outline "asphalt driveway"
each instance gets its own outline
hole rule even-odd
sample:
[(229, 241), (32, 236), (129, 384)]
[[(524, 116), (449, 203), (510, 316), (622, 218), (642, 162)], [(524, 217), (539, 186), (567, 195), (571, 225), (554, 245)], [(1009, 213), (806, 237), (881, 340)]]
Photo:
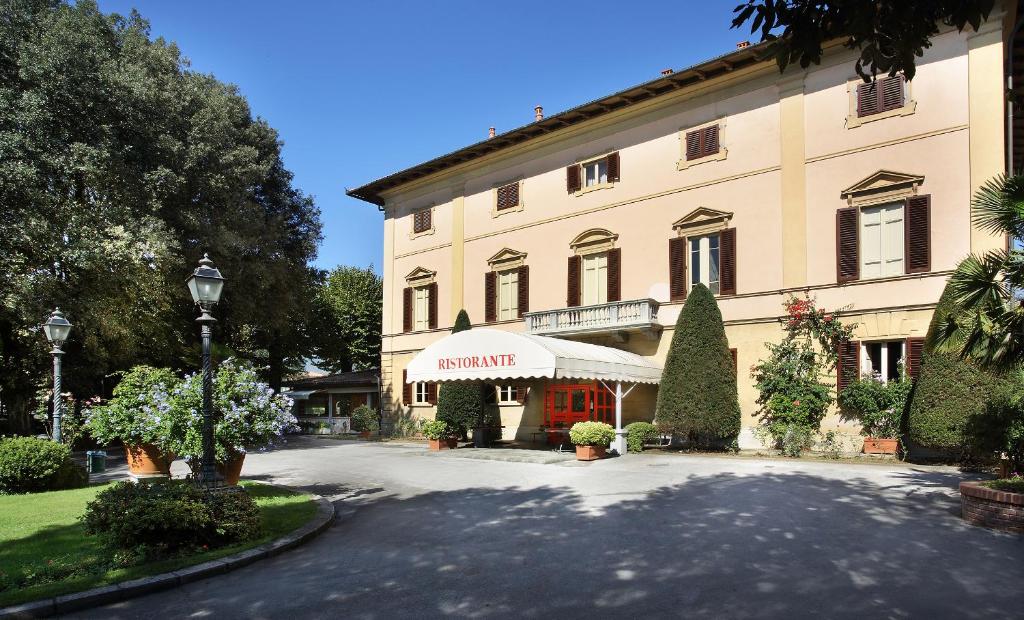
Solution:
[(423, 445), (366, 443), (313, 438), (294, 440), (286, 450), (249, 456), (243, 475), (308, 488), (334, 500), (340, 516), (328, 532), (301, 548), (223, 576), (83, 613), (80, 618), (349, 618), (516, 617), (537, 618), (614, 617), (761, 618), (1024, 618), (1024, 539), (968, 526), (960, 520), (956, 485), (964, 476), (951, 468), (659, 455), (638, 455), (586, 464), (569, 461), (540, 464), (499, 462), (428, 453)]

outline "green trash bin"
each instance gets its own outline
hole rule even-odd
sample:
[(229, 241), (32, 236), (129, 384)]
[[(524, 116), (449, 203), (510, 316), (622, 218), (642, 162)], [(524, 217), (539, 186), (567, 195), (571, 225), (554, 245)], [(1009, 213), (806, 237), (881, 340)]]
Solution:
[(87, 451), (86, 455), (87, 459), (87, 471), (90, 473), (101, 473), (105, 471), (106, 458), (107, 456), (105, 451)]

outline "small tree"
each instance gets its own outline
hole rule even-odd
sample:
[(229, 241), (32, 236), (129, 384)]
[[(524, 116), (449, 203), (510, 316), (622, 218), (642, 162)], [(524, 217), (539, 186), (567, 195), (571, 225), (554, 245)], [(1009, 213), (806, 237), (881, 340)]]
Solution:
[(740, 430), (741, 421), (736, 378), (720, 311), (713, 295), (705, 285), (699, 283), (690, 293), (676, 323), (660, 383), (656, 408), (656, 417), (660, 428), (664, 431), (683, 436), (699, 444), (706, 445), (717, 441), (735, 438)]
[(999, 381), (993, 374), (981, 369), (976, 363), (962, 359), (957, 351), (934, 346), (936, 332), (950, 313), (955, 311), (955, 285), (948, 284), (937, 305), (930, 325), (921, 361), (921, 367), (912, 393), (908, 410), (907, 431), (912, 442), (921, 446), (956, 454), (961, 457), (966, 456), (972, 442), (968, 429), (969, 420), (984, 413), (987, 399)]
[[(483, 396), (481, 386), (475, 383), (446, 383), (441, 385), (438, 394), (436, 419), (445, 422), (460, 435), (465, 437), (468, 429), (480, 423), (484, 408)], [(452, 334), (471, 329), (471, 325), (468, 315), (465, 310), (460, 310), (453, 327)]]

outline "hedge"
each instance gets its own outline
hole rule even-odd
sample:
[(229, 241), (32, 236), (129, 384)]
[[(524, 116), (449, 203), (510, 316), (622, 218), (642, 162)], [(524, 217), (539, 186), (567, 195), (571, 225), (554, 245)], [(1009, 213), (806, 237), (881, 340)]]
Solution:
[[(477, 426), (481, 421), (484, 406), (483, 389), (478, 383), (446, 383), (441, 385), (438, 394), (436, 419), (446, 422), (450, 428), (454, 429), (458, 435), (465, 436), (468, 429)], [(471, 329), (471, 325), (468, 315), (464, 309), (459, 311), (451, 333), (456, 333)]]

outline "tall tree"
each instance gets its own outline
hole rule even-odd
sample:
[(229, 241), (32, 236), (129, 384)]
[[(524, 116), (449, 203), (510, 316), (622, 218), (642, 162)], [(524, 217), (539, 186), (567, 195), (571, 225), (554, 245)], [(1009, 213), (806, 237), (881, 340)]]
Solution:
[(12, 430), (26, 431), (27, 409), (36, 384), (45, 382), (49, 360), (37, 327), (50, 309), (59, 304), (75, 324), (65, 357), (66, 385), (81, 396), (110, 392), (109, 374), (140, 363), (195, 368), (198, 352), (193, 306), (182, 282), (207, 250), (229, 280), (218, 316), (217, 342), (263, 366), (266, 372), (295, 363), (306, 347), (304, 305), (312, 293), (313, 273), (309, 266), (320, 239), (319, 214), (311, 199), (295, 189), (281, 159), (281, 144), (275, 131), (253, 114), (236, 88), (190, 70), (175, 44), (149, 38), (149, 25), (136, 11), (127, 16), (101, 14), (94, 1), (10, 0), (0, 10), (0, 205), (0, 372), (0, 405), (13, 422)]
[(686, 438), (700, 445), (707, 445), (717, 441), (735, 438), (740, 431), (741, 417), (737, 391), (737, 379), (720, 311), (714, 296), (706, 286), (699, 284), (693, 287), (677, 320), (659, 386), (656, 408), (656, 420), (661, 429)]
[(379, 367), (381, 346), (383, 282), (371, 266), (365, 269), (347, 266), (341, 266), (326, 274), (318, 288), (316, 299), (317, 322), (310, 335), (313, 347), (313, 353), (322, 368), (334, 372)]
[[(464, 438), (467, 434), (469, 428), (483, 424), (484, 416), (484, 405), (483, 390), (488, 388), (472, 382), (460, 383), (442, 383), (438, 392), (437, 411), (436, 418), (445, 422), (451, 427), (457, 429)], [(460, 310), (452, 329), (452, 334), (471, 329), (471, 323), (466, 310)]]
[(915, 59), (921, 57), (942, 25), (954, 27), (961, 32), (968, 24), (975, 32), (989, 16), (994, 6), (994, 0), (832, 0), (825, 2), (818, 0), (747, 0), (734, 8), (733, 28), (738, 28), (750, 21), (750, 33), (760, 32), (761, 42), (768, 42), (765, 56), (774, 58), (781, 71), (794, 62), (803, 68), (820, 63), (824, 44), (837, 39), (848, 49), (860, 51), (855, 65), (856, 73), (868, 81), (881, 72), (893, 75), (902, 72), (912, 80), (916, 71)]

